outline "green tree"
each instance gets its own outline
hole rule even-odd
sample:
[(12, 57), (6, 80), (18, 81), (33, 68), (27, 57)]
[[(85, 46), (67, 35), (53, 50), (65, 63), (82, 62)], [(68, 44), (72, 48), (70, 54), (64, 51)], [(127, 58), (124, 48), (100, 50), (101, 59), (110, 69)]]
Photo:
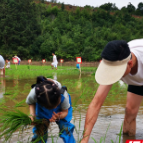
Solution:
[(133, 4), (129, 3), (127, 6), (127, 11), (132, 14), (134, 14), (136, 9), (135, 10), (135, 6)]
[(64, 3), (62, 3), (61, 6), (61, 10), (64, 11), (65, 9)]
[[(2, 51), (6, 51), (2, 54), (8, 54), (12, 52), (13, 51), (18, 51), (18, 47), (28, 48), (28, 47), (34, 40), (37, 34), (40, 34), (40, 29), (39, 25), (37, 21), (36, 8), (36, 4), (32, 1), (34, 0), (8, 0), (10, 1), (3, 0), (0, 4), (0, 31), (1, 47)], [(25, 56), (29, 53), (24, 52), (24, 53), (19, 53), (20, 57)], [(29, 50), (24, 50), (27, 51)]]
[(143, 3), (141, 1), (138, 5), (136, 12), (137, 15), (142, 15), (143, 17)]

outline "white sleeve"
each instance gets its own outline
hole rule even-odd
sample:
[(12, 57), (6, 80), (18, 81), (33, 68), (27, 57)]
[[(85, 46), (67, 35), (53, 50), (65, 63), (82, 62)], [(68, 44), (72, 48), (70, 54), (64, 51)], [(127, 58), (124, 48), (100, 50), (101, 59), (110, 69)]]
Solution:
[(61, 104), (61, 109), (65, 110), (69, 108), (70, 106), (69, 102), (67, 98), (65, 98), (63, 102)]
[(32, 88), (26, 99), (26, 103), (30, 105), (31, 104), (33, 104), (37, 102), (36, 97), (35, 88), (36, 87)]
[(61, 83), (56, 80), (50, 79), (53, 80), (56, 85), (57, 85), (60, 90), (62, 87)]

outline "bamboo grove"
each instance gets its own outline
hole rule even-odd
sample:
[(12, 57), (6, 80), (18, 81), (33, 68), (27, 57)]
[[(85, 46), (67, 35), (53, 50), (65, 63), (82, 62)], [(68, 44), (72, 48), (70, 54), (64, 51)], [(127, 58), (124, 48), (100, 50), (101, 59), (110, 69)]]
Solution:
[(33, 60), (41, 60), (41, 58), (45, 58), (46, 60), (50, 60), (52, 56), (51, 53), (55, 52), (58, 58), (63, 58), (66, 60), (75, 60), (75, 57), (81, 56), (84, 61), (96, 61), (100, 59), (100, 55), (102, 50), (107, 43), (112, 40), (124, 40), (129, 41), (136, 38), (142, 38), (143, 28), (143, 18), (142, 20), (143, 12), (143, 3), (139, 3), (137, 9), (130, 3), (126, 6), (120, 9), (115, 6), (115, 4), (109, 3), (96, 7), (86, 6), (81, 9), (81, 7), (77, 7), (73, 10), (66, 10), (64, 3), (55, 3), (55, 7), (50, 4), (47, 5), (45, 1), (21, 0), (1, 0), (0, 5), (0, 54), (6, 58), (10, 58), (16, 54), (22, 58), (22, 60), (29, 58)]

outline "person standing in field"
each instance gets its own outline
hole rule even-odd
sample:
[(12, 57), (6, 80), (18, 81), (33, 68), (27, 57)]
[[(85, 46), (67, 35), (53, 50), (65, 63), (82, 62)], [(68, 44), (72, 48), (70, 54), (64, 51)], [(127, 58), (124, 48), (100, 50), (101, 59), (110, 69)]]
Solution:
[(0, 55), (0, 75), (6, 76), (5, 75), (5, 61), (3, 57), (3, 56)]
[(18, 59), (18, 65), (20, 65), (21, 59), (16, 55), (13, 57)]
[(136, 39), (127, 43), (127, 42), (122, 40), (118, 40), (110, 41), (104, 48), (101, 55), (102, 59), (96, 72), (95, 77), (96, 81), (100, 84), (95, 95), (93, 99), (90, 104), (86, 114), (86, 118), (85, 122), (83, 139), (82, 139), (81, 143), (88, 143), (89, 138), (93, 127), (98, 117), (99, 112), (103, 103), (107, 96), (113, 84), (121, 79), (124, 83), (128, 84), (127, 95), (127, 100), (126, 104), (124, 121), (123, 126), (123, 133), (133, 137), (136, 133), (136, 120), (137, 114), (143, 98), (143, 39)]
[(57, 71), (57, 67), (58, 63), (57, 58), (54, 52), (52, 54), (53, 58), (53, 62), (51, 63), (52, 69), (55, 68), (56, 68)]
[(9, 59), (7, 61), (6, 59), (7, 66), (6, 64), (6, 68), (10, 68), (10, 59)]

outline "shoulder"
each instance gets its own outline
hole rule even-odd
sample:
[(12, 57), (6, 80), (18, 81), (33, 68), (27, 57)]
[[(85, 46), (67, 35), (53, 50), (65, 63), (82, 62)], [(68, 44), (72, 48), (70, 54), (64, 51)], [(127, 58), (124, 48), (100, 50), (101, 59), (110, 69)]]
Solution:
[(3, 56), (0, 55), (0, 58), (3, 59), (4, 59)]
[(70, 107), (69, 98), (70, 97), (64, 97), (66, 96), (62, 95), (63, 100), (61, 104), (61, 109), (65, 110), (69, 108)]
[(143, 47), (143, 38), (141, 39), (135, 39), (133, 40), (128, 42), (129, 48), (139, 47)]
[(29, 104), (37, 103), (36, 102), (36, 96), (35, 87), (31, 89), (26, 99), (26, 103)]
[(49, 80), (51, 80), (57, 85), (60, 90), (62, 87), (61, 83), (56, 80), (52, 79)]

